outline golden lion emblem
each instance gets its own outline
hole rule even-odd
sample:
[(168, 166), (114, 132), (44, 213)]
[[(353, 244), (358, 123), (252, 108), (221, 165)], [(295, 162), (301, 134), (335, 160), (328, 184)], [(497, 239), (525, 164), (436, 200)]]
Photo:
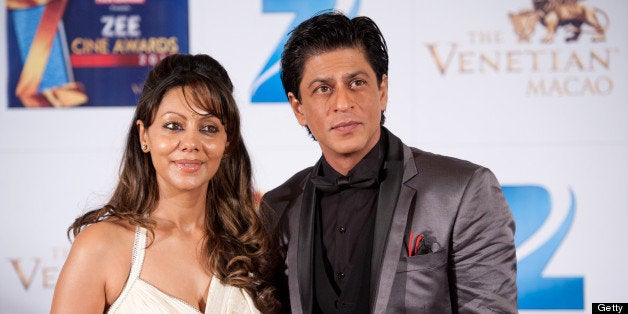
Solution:
[[(566, 38), (567, 42), (578, 40), (582, 32), (582, 24), (590, 25), (595, 31), (595, 35), (591, 39), (596, 42), (605, 40), (605, 31), (608, 26), (608, 17), (605, 12), (597, 8), (592, 8), (578, 3), (579, 0), (533, 0), (534, 9), (523, 10), (517, 13), (509, 13), (509, 18), (517, 35), (520, 42), (529, 42), (531, 34), (534, 32), (536, 24), (539, 22), (546, 27), (546, 33), (542, 40), (545, 44), (553, 41), (558, 26), (571, 25), (572, 36)], [(598, 19), (598, 15), (605, 17), (606, 25), (602, 26)]]

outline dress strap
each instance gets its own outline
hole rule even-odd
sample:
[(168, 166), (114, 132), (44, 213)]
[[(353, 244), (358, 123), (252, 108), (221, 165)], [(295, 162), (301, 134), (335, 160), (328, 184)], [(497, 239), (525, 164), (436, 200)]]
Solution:
[(134, 280), (138, 278), (142, 270), (145, 253), (146, 243), (146, 234), (147, 230), (145, 228), (138, 226), (136, 230), (133, 249), (132, 262), (131, 270), (129, 276), (129, 280)]
[(131, 290), (134, 284), (138, 279), (142, 269), (145, 254), (146, 240), (146, 229), (137, 225), (134, 239), (134, 243), (132, 256), (131, 263), (131, 269), (126, 283), (122, 291), (118, 297), (111, 305), (107, 312), (108, 313), (115, 313)]

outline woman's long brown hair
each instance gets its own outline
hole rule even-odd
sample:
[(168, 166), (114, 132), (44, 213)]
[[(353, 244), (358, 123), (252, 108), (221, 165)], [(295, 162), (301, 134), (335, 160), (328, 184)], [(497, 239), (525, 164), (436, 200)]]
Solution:
[(147, 128), (151, 125), (164, 94), (172, 88), (182, 88), (187, 102), (192, 110), (197, 107), (219, 118), (226, 129), (228, 145), (217, 172), (210, 181), (207, 192), (205, 227), (205, 250), (207, 254), (207, 265), (216, 277), (224, 283), (245, 289), (253, 298), (258, 309), (265, 313), (278, 312), (280, 307), (272, 281), (275, 269), (279, 259), (263, 218), (267, 216), (256, 210), (252, 178), (252, 170), (249, 156), (241, 136), (239, 112), (233, 96), (233, 85), (225, 69), (214, 59), (206, 55), (190, 55), (179, 54), (166, 57), (151, 70), (144, 85), (127, 138), (118, 184), (109, 202), (101, 208), (90, 211), (76, 219), (68, 229), (75, 237), (85, 226), (113, 217), (153, 230), (154, 223), (149, 216), (159, 198), (155, 170), (149, 154), (142, 152), (136, 121), (142, 121)]

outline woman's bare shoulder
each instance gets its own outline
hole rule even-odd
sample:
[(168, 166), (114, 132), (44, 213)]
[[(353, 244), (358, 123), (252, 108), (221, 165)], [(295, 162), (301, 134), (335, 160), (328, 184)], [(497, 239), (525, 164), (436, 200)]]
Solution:
[(73, 246), (88, 251), (92, 254), (102, 253), (109, 254), (128, 248), (132, 245), (135, 232), (135, 227), (128, 223), (120, 220), (109, 219), (107, 220), (95, 223), (86, 227), (75, 237)]
[(68, 309), (72, 308), (83, 309), (93, 309), (100, 312), (118, 296), (129, 274), (135, 228), (129, 224), (111, 220), (107, 220), (87, 226), (77, 235), (58, 278), (53, 299), (53, 312), (59, 309)]
[(114, 244), (118, 241), (111, 241), (114, 240), (123, 239), (133, 237), (135, 233), (135, 227), (128, 222), (117, 219), (108, 219), (90, 225), (84, 228), (75, 238), (75, 242), (85, 242), (89, 244), (100, 245), (109, 245)]

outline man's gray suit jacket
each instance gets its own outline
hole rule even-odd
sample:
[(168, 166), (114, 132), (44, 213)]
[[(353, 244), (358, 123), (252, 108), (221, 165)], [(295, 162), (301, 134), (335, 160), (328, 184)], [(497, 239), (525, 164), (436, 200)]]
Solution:
[[(437, 155), (406, 146), (393, 134), (382, 127), (382, 136), (388, 137), (388, 150), (384, 165), (386, 175), (380, 185), (373, 244), (372, 260), (371, 291), (370, 305), (372, 313), (517, 313), (516, 258), (514, 243), (514, 220), (502, 193), (501, 187), (491, 170), (463, 160)], [(313, 246), (315, 199), (315, 190), (309, 179), (318, 170), (319, 163), (296, 174), (282, 185), (264, 195), (261, 206), (271, 206), (275, 214), (274, 223), (285, 259), (289, 307), (292, 313), (311, 313), (313, 308)], [(408, 256), (408, 240), (411, 233), (423, 235), (431, 249), (429, 253)]]

